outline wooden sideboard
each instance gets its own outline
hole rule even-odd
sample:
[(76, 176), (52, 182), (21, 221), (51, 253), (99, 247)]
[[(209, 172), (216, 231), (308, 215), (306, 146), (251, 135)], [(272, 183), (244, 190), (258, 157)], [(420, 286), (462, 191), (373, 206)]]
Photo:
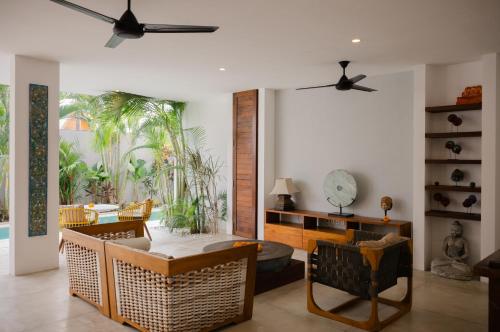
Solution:
[(356, 229), (374, 231), (382, 233), (393, 232), (406, 237), (412, 237), (412, 226), (410, 221), (392, 220), (386, 224), (381, 218), (364, 217), (356, 215), (349, 218), (334, 216), (327, 213), (321, 212), (303, 210), (283, 211), (269, 209), (265, 209), (265, 240), (274, 241), (284, 243), (296, 248), (303, 249), (307, 249), (307, 244), (310, 239), (319, 240), (325, 240), (346, 241), (346, 229)]

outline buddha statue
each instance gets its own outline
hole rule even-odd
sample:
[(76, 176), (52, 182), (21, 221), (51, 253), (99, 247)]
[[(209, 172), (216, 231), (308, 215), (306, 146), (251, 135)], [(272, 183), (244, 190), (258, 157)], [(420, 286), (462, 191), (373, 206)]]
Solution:
[(442, 246), (442, 252), (444, 256), (443, 258), (436, 258), (431, 263), (431, 272), (442, 277), (451, 279), (462, 280), (472, 280), (472, 269), (464, 262), (469, 256), (468, 241), (462, 237), (463, 230), (462, 226), (458, 221), (454, 221), (451, 226), (450, 233), (444, 240)]

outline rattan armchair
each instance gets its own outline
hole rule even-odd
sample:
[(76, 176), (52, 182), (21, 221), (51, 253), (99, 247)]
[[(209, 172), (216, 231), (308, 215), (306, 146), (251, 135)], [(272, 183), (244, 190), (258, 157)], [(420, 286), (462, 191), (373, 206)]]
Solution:
[(150, 217), (152, 212), (153, 202), (151, 199), (147, 199), (140, 203), (133, 203), (129, 205), (123, 209), (118, 212), (118, 221), (135, 221), (139, 220), (143, 222), (144, 228), (146, 232), (149, 239), (152, 240), (149, 230), (146, 224)]
[(257, 244), (174, 259), (166, 258), (106, 241), (105, 246), (110, 301), (111, 317), (119, 323), (126, 323), (142, 331), (159, 332), (199, 331), (211, 331), (228, 324), (249, 320), (252, 316), (256, 269)]
[[(377, 240), (382, 238), (384, 234), (353, 230), (347, 230), (347, 243), (341, 243), (310, 240), (308, 246), (308, 260), (307, 305), (310, 312), (360, 328), (371, 331), (378, 331), (411, 310), (412, 302), (412, 252), (411, 239), (403, 238), (398, 242), (381, 247), (374, 248), (361, 246), (357, 246), (358, 241)], [(313, 288), (314, 282), (347, 292), (356, 297), (330, 310), (325, 310), (319, 307), (314, 299)], [(371, 300), (371, 311), (369, 319), (365, 321), (359, 321), (340, 315), (339, 311), (356, 303), (361, 300)], [(378, 296), (379, 293), (396, 285), (399, 277), (404, 277), (408, 280), (406, 294), (401, 301), (390, 300)], [(395, 307), (398, 311), (380, 322), (378, 314), (378, 302)]]
[(120, 222), (78, 227), (62, 230), (62, 242), (64, 246), (69, 280), (69, 293), (82, 299), (97, 307), (101, 313), (109, 317), (110, 315), (108, 284), (105, 255), (105, 240), (111, 240), (128, 238), (143, 237), (144, 234), (142, 222), (138, 221), (132, 221), (128, 222)]

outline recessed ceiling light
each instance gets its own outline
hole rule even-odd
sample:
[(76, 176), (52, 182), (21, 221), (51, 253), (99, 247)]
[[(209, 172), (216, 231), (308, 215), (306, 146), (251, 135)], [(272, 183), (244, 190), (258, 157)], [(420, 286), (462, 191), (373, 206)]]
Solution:
[(222, 67), (221, 68), (220, 66), (219, 71), (226, 71), (226, 68)]
[(356, 43), (354, 44), (359, 43), (362, 41), (358, 38), (354, 38), (356, 39), (352, 39), (352, 43)]

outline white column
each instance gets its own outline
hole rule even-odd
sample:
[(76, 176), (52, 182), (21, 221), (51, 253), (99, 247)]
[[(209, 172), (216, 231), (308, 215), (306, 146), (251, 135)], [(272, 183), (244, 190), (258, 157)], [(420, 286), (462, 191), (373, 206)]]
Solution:
[[(10, 163), (10, 204), (9, 208), (10, 222), (10, 273), (14, 275), (21, 275), (51, 269), (58, 267), (58, 242), (59, 238), (58, 223), (58, 155), (59, 133), (58, 125), (59, 115), (59, 63), (15, 55), (11, 59), (11, 82), (10, 125), (9, 141)], [(47, 236), (28, 237), (29, 178), (28, 180), (29, 168), (29, 89), (30, 83), (48, 86), (49, 101), (48, 106), (48, 177), (47, 200)]]
[(264, 209), (274, 206), (274, 197), (269, 195), (274, 185), (275, 175), (275, 91), (271, 89), (259, 89), (258, 98), (258, 185), (257, 204), (258, 210), (257, 223), (257, 236), (259, 240), (264, 240)]
[(500, 114), (500, 54), (487, 54), (482, 57), (483, 96), (482, 119), (482, 162), (481, 177), (482, 181), (481, 206), (481, 258), (486, 257), (494, 251), (500, 248), (500, 205)]
[(413, 230), (414, 266), (416, 269), (423, 270), (427, 269), (429, 264), (430, 242), (430, 228), (425, 216), (426, 202), (425, 187), (426, 179), (425, 152), (426, 148), (425, 133), (426, 127), (425, 108), (426, 104), (427, 72), (427, 65), (420, 65), (414, 68), (414, 81), (413, 132)]

